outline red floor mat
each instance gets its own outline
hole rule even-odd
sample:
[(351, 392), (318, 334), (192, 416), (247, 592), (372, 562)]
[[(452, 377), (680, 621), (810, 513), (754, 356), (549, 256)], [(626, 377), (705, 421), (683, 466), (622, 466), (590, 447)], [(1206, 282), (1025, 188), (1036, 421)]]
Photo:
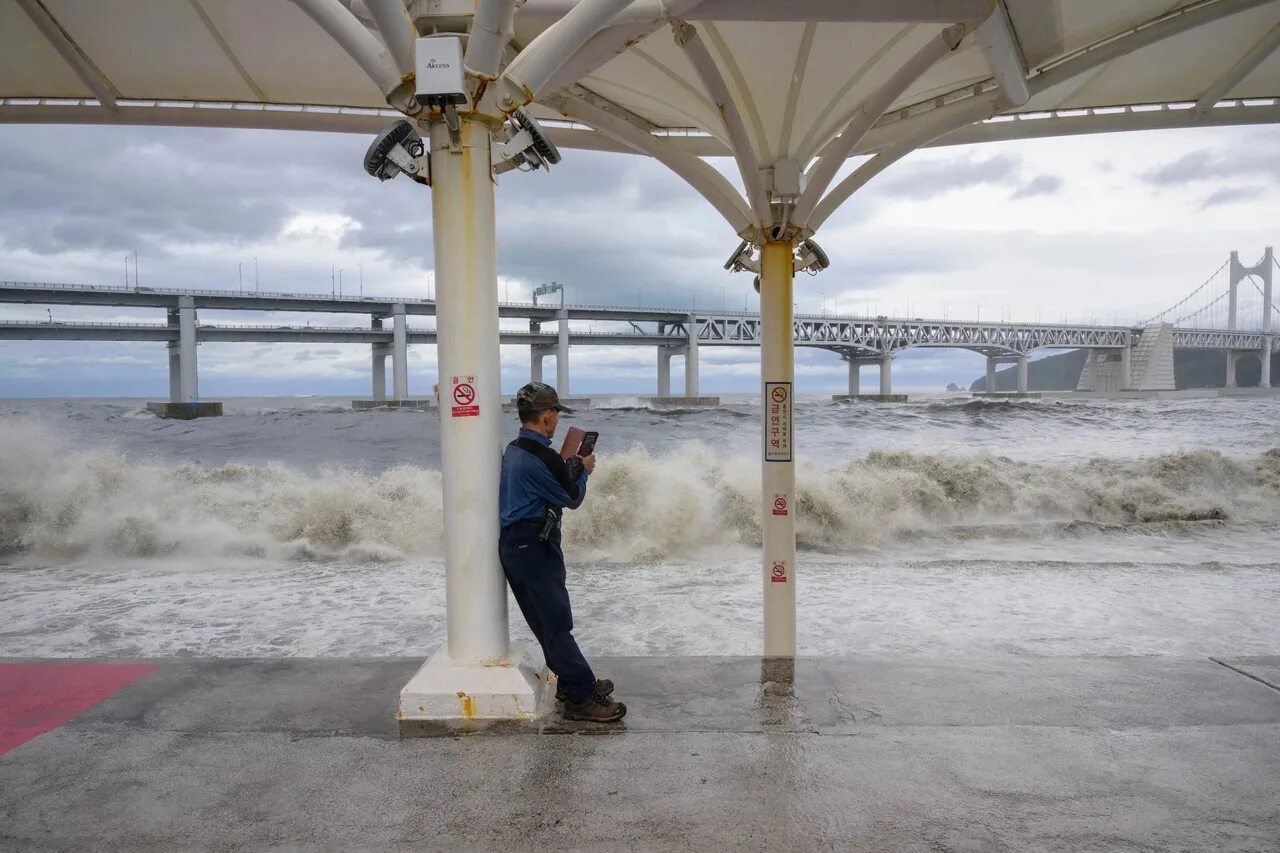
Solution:
[(133, 682), (159, 668), (154, 664), (112, 664), (62, 663), (16, 664), (0, 663), (0, 755), (46, 732), (59, 727)]

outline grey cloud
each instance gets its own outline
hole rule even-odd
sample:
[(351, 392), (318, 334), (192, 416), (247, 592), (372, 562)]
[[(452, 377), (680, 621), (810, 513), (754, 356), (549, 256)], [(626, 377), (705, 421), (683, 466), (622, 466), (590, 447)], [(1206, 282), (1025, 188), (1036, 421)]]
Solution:
[(1198, 149), (1144, 173), (1140, 176), (1146, 183), (1159, 187), (1181, 186), (1200, 181), (1212, 181), (1236, 177), (1243, 177), (1255, 180), (1262, 178), (1280, 182), (1280, 140), (1270, 135), (1262, 137), (1256, 144), (1228, 149)]
[(1021, 157), (1007, 154), (998, 154), (987, 158), (967, 156), (905, 164), (900, 165), (892, 176), (875, 185), (880, 192), (901, 198), (924, 200), (942, 195), (952, 191), (985, 184), (1004, 185), (1016, 180), (1021, 165)]
[(1225, 187), (1213, 192), (1202, 200), (1199, 209), (1204, 210), (1217, 206), (1249, 200), (1262, 196), (1267, 190), (1263, 187), (1254, 186), (1250, 187)]
[(1055, 195), (1062, 189), (1064, 182), (1060, 176), (1048, 174), (1042, 174), (1037, 176), (1030, 181), (1013, 192), (1010, 197), (1014, 199), (1022, 199), (1042, 195)]

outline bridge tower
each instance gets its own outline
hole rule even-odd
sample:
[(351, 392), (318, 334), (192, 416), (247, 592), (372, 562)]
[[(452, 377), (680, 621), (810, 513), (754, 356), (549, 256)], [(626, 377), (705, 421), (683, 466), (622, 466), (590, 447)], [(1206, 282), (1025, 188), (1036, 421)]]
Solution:
[[(1256, 276), (1263, 282), (1262, 331), (1262, 346), (1259, 355), (1261, 368), (1260, 387), (1267, 388), (1271, 383), (1270, 357), (1273, 344), (1272, 313), (1274, 272), (1275, 264), (1273, 247), (1267, 246), (1261, 259), (1257, 264), (1247, 267), (1240, 262), (1238, 251), (1232, 251), (1230, 257), (1228, 308), (1228, 329), (1235, 330), (1239, 328), (1238, 304), (1238, 287), (1247, 277)], [(1236, 387), (1235, 373), (1236, 362), (1243, 353), (1228, 351), (1227, 361), (1226, 388)]]

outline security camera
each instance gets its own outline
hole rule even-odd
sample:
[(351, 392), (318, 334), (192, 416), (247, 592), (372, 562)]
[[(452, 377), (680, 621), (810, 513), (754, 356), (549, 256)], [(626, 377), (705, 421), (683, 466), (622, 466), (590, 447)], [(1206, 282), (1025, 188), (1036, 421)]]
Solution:
[(367, 172), (381, 181), (389, 180), (403, 173), (419, 183), (430, 186), (429, 159), (426, 155), (424, 143), (412, 124), (404, 120), (398, 120), (375, 138), (364, 155), (364, 167)]
[(561, 162), (561, 156), (557, 148), (534, 118), (521, 110), (517, 110), (512, 114), (510, 123), (507, 127), (507, 139), (493, 148), (493, 161), (496, 174), (518, 168), (526, 172), (542, 168), (546, 169)]
[(806, 270), (815, 275), (819, 272), (826, 269), (830, 266), (830, 261), (824, 250), (813, 239), (805, 239), (798, 248), (794, 268), (796, 272)]

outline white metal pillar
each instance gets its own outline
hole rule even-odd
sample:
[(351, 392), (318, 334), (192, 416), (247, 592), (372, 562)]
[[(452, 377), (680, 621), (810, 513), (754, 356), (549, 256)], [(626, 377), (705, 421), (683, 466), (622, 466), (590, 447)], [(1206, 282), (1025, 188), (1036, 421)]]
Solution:
[[(396, 400), (404, 400), (408, 398), (407, 327), (406, 309), (403, 304), (397, 303), (392, 306), (393, 316), (393, 393)], [(440, 278), (439, 268), (437, 269), (437, 282)], [(437, 308), (437, 321), (439, 322), (439, 312)]]
[(793, 245), (788, 242), (766, 242), (761, 249), (761, 303), (762, 443), (762, 504), (764, 632), (763, 654), (767, 657), (795, 657), (796, 651), (795, 485), (793, 396), (794, 374), (793, 303)]
[(1029, 364), (1027, 355), (1021, 355), (1017, 357), (1016, 366), (1017, 385), (1016, 389), (1018, 393), (1028, 393), (1028, 382)]
[(557, 363), (557, 384), (556, 389), (559, 397), (568, 397), (570, 392), (569, 353), (569, 328), (568, 313), (566, 309), (561, 309), (558, 314), (559, 320), (557, 351), (556, 359)]
[(1236, 352), (1229, 350), (1226, 353), (1226, 367), (1225, 388), (1237, 388), (1237, 383), (1236, 378), (1237, 356)]
[(892, 394), (892, 355), (889, 353), (884, 353), (880, 358), (880, 395), (884, 396), (888, 396)]
[(461, 115), (458, 143), (451, 146), (450, 131), (441, 117), (430, 123), (434, 252), (437, 287), (437, 341), (447, 636), (445, 647), (428, 660), (400, 692), (400, 720), (530, 718), (536, 713), (538, 676), (509, 647), (506, 582), (498, 558), (499, 520), (498, 486), (502, 454), (503, 415), (500, 394), (500, 352), (495, 221), (490, 122), (483, 116)]
[[(439, 119), (431, 124), (432, 191), (437, 294), (438, 351), (441, 404), (441, 445), (449, 657), (456, 662), (505, 661), (509, 652), (506, 585), (498, 558), (498, 484), (501, 458), (501, 423), (495, 214), (490, 131), (485, 121), (462, 117), (459, 150), (451, 150), (448, 127)], [(471, 386), (478, 414), (455, 414), (454, 379)]]
[(674, 354), (673, 348), (665, 346), (658, 346), (657, 351), (657, 393), (659, 397), (671, 397), (671, 360)]
[(857, 397), (860, 393), (860, 370), (861, 366), (856, 357), (849, 359), (848, 366), (848, 395), (852, 397)]
[(986, 363), (985, 391), (990, 394), (996, 390), (996, 359), (992, 356), (987, 356)]
[(198, 401), (198, 380), (196, 326), (196, 314), (193, 296), (179, 296), (179, 321), (180, 374), (179, 389), (180, 402), (189, 403)]
[(684, 392), (686, 397), (699, 397), (699, 359), (696, 316), (690, 314), (687, 320), (688, 340), (685, 353), (685, 379)]

